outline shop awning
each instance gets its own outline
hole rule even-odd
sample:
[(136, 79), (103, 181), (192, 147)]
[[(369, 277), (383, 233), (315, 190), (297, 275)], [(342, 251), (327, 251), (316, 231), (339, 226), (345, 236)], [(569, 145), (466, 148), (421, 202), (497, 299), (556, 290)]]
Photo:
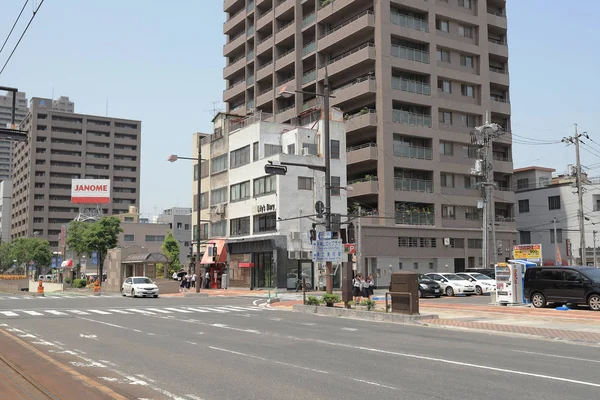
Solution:
[(225, 240), (214, 239), (209, 241), (205, 243), (206, 247), (206, 250), (201, 260), (201, 264), (214, 264), (213, 257), (213, 253), (216, 257), (216, 263), (227, 263), (227, 255), (225, 243)]
[(67, 259), (69, 260), (66, 260), (61, 263), (61, 267), (64, 268), (72, 268), (73, 266), (73, 260), (71, 259)]

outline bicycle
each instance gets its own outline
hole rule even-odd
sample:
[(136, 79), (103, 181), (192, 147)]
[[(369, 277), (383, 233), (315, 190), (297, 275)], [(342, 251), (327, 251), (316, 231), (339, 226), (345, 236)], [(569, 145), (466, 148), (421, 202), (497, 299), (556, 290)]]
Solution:
[(310, 291), (313, 289), (309, 286), (311, 285), (307, 282), (304, 283), (304, 287), (301, 279), (298, 279), (296, 285), (296, 292), (301, 291)]

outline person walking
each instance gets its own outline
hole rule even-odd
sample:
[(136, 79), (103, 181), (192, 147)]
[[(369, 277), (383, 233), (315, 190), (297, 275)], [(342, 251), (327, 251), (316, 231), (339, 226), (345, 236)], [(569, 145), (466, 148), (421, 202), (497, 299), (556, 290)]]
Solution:
[(353, 280), (352, 282), (353, 286), (353, 296), (354, 302), (357, 306), (360, 302), (361, 286), (361, 279), (360, 281), (361, 275), (357, 274)]
[(370, 292), (370, 277), (367, 277), (362, 283), (362, 296), (365, 300), (370, 298), (369, 294)]
[(374, 294), (374, 279), (373, 274), (370, 274), (368, 278), (369, 282), (369, 298), (371, 301)]
[(210, 275), (208, 270), (207, 268), (205, 275), (205, 288), (208, 289), (210, 288)]
[(192, 276), (192, 287), (195, 288), (196, 288), (196, 284), (197, 276), (195, 272), (194, 272)]

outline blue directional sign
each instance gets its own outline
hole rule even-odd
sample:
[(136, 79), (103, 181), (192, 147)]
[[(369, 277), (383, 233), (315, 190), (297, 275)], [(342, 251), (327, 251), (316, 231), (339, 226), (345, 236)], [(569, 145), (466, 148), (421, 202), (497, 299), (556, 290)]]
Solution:
[(318, 240), (328, 240), (333, 239), (333, 232), (329, 231), (325, 231), (323, 232), (318, 232)]
[(57, 264), (56, 266), (57, 262), (57, 258), (56, 257), (52, 257), (52, 261), (51, 266), (53, 269), (56, 268)]
[(329, 240), (317, 240), (312, 243), (313, 248), (312, 257), (313, 262), (330, 262), (341, 263), (343, 260), (343, 256), (344, 252), (342, 240), (340, 239), (333, 239)]
[(92, 265), (97, 265), (98, 263), (98, 253), (96, 251), (92, 251), (91, 256), (91, 261)]
[(62, 266), (62, 262), (63, 260), (61, 255), (58, 255), (57, 258), (56, 263), (58, 268), (60, 268)]

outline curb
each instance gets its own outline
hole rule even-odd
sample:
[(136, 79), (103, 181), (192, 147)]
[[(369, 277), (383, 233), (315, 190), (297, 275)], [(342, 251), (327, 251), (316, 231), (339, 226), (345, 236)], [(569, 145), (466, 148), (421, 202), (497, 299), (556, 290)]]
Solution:
[[(183, 297), (190, 298), (208, 298), (209, 296), (208, 294), (204, 293), (185, 293)], [(174, 295), (173, 297), (175, 297)]]
[(299, 305), (295, 305), (291, 308), (294, 312), (298, 312), (306, 314), (314, 314), (349, 318), (373, 321), (400, 323), (415, 323), (421, 320), (439, 319), (438, 315), (412, 315), (392, 313), (383, 313), (379, 312), (355, 310), (349, 309), (330, 307), (311, 306)]

